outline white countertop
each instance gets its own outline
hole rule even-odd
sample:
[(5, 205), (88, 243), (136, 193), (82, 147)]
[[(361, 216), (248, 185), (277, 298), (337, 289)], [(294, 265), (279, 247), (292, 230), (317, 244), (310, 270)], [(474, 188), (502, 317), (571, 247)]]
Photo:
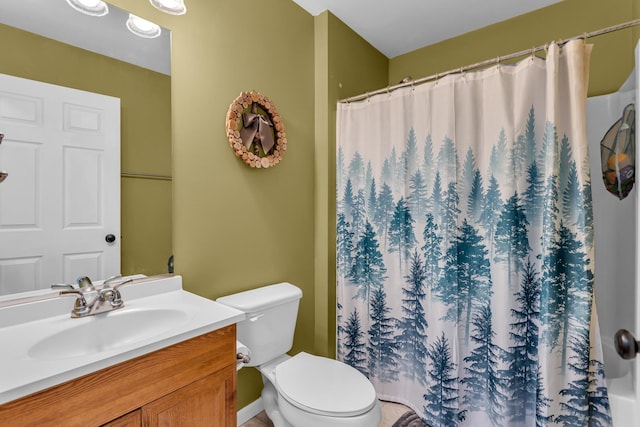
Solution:
[[(242, 312), (183, 290), (181, 276), (170, 276), (144, 282), (125, 285), (120, 288), (125, 307), (120, 309), (83, 318), (69, 318), (74, 298), (63, 297), (9, 306), (0, 307), (0, 404), (5, 403), (78, 377), (244, 320), (245, 316)], [(59, 354), (33, 353), (38, 343), (55, 335), (66, 341), (84, 339), (78, 331), (91, 332), (93, 327), (111, 316), (113, 321), (118, 315), (122, 319), (136, 319), (135, 314), (150, 309), (162, 314), (180, 313), (175, 322), (171, 321), (162, 326), (156, 327), (153, 333), (139, 339), (135, 338), (136, 321), (126, 325), (126, 333), (134, 338), (113, 348), (107, 348), (79, 355), (67, 354), (65, 349)], [(67, 335), (63, 332), (67, 329), (74, 330)]]

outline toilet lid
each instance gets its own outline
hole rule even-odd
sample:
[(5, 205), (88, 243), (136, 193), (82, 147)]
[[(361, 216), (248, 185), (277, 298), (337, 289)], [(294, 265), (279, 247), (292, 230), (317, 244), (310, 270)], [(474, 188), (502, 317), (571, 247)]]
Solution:
[(331, 416), (354, 416), (366, 412), (375, 405), (376, 395), (373, 385), (362, 373), (347, 364), (323, 357), (315, 356), (302, 352), (282, 363), (276, 367), (275, 378), (276, 387), (282, 396), (292, 404), (309, 412)]

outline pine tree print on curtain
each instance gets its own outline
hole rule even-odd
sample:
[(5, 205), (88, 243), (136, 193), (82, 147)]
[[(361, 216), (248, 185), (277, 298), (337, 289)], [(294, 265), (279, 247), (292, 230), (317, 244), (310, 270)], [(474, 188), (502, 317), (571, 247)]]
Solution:
[(337, 357), (363, 372), (374, 384), (380, 398), (407, 404), (430, 426), (611, 426), (593, 291), (593, 232), (590, 181), (584, 124), (589, 47), (575, 40), (562, 47), (551, 45), (547, 59), (530, 58), (512, 66), (502, 65), (474, 73), (447, 76), (437, 81), (371, 98), (364, 102), (338, 105), (336, 217), (337, 313)]

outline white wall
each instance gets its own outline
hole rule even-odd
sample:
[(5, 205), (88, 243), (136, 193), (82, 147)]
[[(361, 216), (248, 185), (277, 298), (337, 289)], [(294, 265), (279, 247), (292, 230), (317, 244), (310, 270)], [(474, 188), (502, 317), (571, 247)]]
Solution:
[[(636, 328), (638, 320), (638, 311), (636, 289), (636, 265), (637, 261), (636, 228), (638, 181), (626, 199), (620, 200), (605, 189), (602, 178), (601, 165), (600, 142), (607, 131), (622, 115), (624, 107), (636, 100), (635, 76), (632, 76), (618, 93), (590, 98), (587, 102), (587, 132), (589, 144), (594, 216), (595, 250), (595, 293), (602, 340), (606, 373), (613, 419), (615, 427), (628, 427), (637, 426), (639, 416), (636, 375), (638, 361), (627, 361), (617, 355), (613, 347), (613, 336), (618, 329), (628, 329), (638, 337), (640, 333)], [(636, 163), (636, 173), (640, 164)]]

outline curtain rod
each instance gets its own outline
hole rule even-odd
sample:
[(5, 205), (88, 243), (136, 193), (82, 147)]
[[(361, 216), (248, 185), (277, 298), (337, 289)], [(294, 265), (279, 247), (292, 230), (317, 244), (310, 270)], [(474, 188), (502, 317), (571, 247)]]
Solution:
[[(548, 48), (549, 42), (547, 44), (528, 49), (483, 61), (443, 72), (434, 74), (430, 76), (408, 81), (403, 80), (401, 83), (381, 89), (339, 100), (338, 103), (346, 103), (363, 100), (375, 95), (386, 93), (408, 86), (412, 86), (430, 81), (435, 80), (450, 74), (460, 73), (490, 65), (499, 63), (503, 61), (521, 57), (529, 54), (533, 55), (537, 52)], [(640, 19), (630, 21), (579, 35), (577, 36), (561, 40), (557, 43), (561, 46), (574, 39), (585, 39), (617, 31), (635, 26), (640, 24)]]

